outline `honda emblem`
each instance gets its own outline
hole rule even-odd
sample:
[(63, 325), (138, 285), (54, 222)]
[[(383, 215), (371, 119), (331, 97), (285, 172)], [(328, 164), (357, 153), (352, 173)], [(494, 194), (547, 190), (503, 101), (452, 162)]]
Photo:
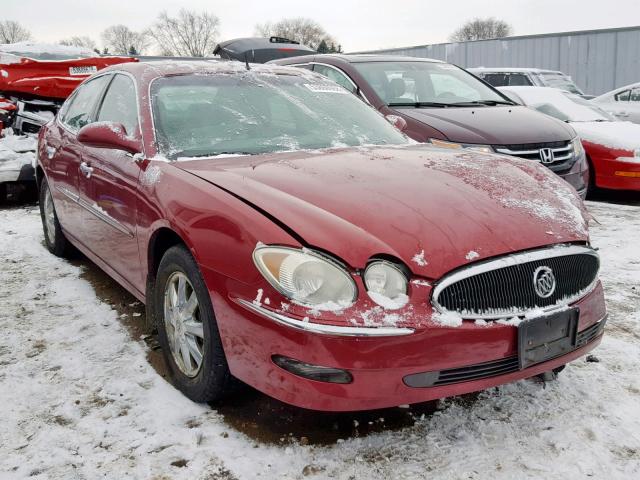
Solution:
[(545, 164), (553, 163), (554, 161), (554, 153), (552, 149), (548, 148), (543, 148), (539, 150), (539, 155), (542, 163)]

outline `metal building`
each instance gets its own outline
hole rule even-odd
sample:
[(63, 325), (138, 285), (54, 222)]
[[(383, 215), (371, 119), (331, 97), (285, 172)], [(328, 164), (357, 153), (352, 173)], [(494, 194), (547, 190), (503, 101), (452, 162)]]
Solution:
[(528, 67), (559, 70), (571, 76), (576, 83), (586, 93), (597, 95), (624, 85), (640, 81), (640, 26), (633, 27), (508, 37), (501, 39), (448, 43), (362, 52), (357, 53), (378, 53), (433, 58), (443, 60), (464, 67)]

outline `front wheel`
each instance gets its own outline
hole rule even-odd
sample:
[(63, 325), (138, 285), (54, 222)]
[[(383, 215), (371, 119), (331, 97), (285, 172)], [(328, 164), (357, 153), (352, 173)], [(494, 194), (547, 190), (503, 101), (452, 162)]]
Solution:
[(164, 357), (175, 386), (189, 398), (197, 402), (211, 402), (219, 399), (226, 393), (230, 380), (230, 375), (217, 326), (209, 293), (195, 261), (188, 250), (182, 246), (174, 246), (165, 253), (160, 263), (155, 282), (154, 306), (157, 313), (159, 340), (162, 347)]
[(56, 212), (49, 186), (47, 180), (43, 179), (40, 187), (39, 196), (39, 204), (46, 246), (50, 252), (59, 257), (65, 257), (69, 251), (69, 245), (62, 231)]

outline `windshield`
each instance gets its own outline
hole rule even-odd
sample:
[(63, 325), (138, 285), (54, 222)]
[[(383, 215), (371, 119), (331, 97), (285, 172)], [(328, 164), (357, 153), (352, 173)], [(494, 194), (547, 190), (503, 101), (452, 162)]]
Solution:
[(382, 100), (390, 106), (430, 106), (434, 107), (443, 106), (464, 106), (476, 103), (509, 103), (505, 98), (475, 77), (464, 70), (451, 64), (430, 62), (358, 62), (352, 64), (366, 80)]
[(583, 93), (575, 84), (570, 77), (560, 73), (550, 72), (542, 72), (538, 74), (542, 79), (543, 84), (546, 86), (557, 88), (579, 95), (583, 95)]
[(578, 96), (561, 90), (546, 88), (521, 88), (517, 93), (524, 101), (526, 105), (544, 113), (566, 122), (612, 121), (616, 119), (593, 103)]
[(159, 150), (169, 159), (226, 154), (255, 154), (304, 149), (318, 149), (332, 147), (393, 144), (407, 144), (409, 140), (376, 111), (338, 85), (324, 78), (314, 78), (309, 75), (275, 75), (248, 71), (244, 74), (224, 75), (188, 75), (160, 78), (152, 83), (152, 105)]

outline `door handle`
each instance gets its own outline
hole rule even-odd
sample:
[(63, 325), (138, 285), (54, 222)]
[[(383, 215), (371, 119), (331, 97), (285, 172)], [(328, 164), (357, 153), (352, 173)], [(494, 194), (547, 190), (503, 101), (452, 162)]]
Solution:
[(79, 167), (79, 168), (82, 173), (86, 178), (90, 178), (93, 171), (93, 168), (89, 166), (86, 162), (82, 162)]

